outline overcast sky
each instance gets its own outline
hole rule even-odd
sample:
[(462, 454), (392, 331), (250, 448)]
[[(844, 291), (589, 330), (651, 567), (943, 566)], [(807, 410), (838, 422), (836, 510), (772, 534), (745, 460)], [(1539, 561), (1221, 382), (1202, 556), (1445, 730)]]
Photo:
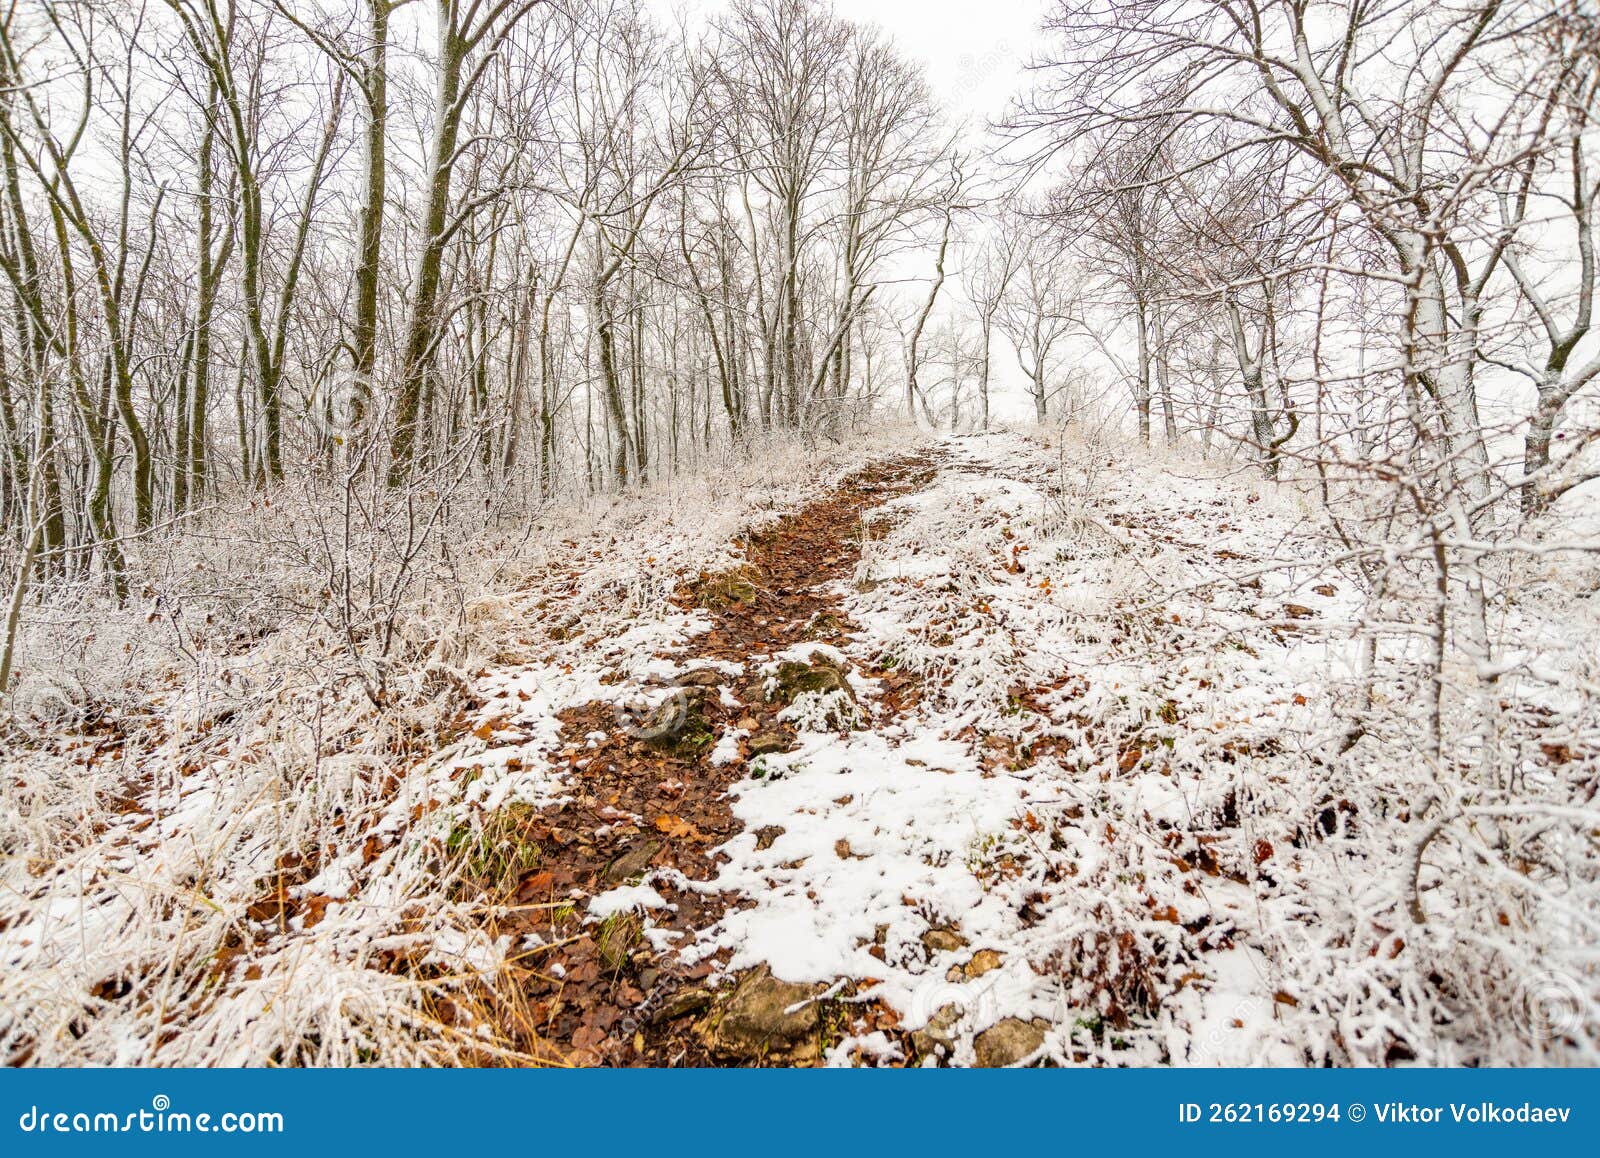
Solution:
[[(881, 25), (908, 54), (926, 62), (935, 95), (957, 115), (970, 115), (975, 122), (1003, 113), (1007, 99), (1019, 86), (1023, 62), (1028, 56), (1046, 0), (834, 0), (835, 12), (854, 21)], [(681, 9), (693, 15), (725, 9), (728, 0), (649, 0), (664, 15)]]

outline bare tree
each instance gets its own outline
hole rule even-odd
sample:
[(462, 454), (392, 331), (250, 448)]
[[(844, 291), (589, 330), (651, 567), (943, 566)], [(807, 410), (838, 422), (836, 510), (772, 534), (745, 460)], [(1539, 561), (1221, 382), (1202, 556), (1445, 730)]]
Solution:
[[(1046, 422), (1053, 393), (1050, 360), (1079, 320), (1076, 275), (1065, 256), (1062, 243), (1044, 223), (1017, 215), (1002, 224), (1016, 255), (1007, 261), (1015, 266), (997, 316), (998, 326), (1014, 347), (1020, 368), (1028, 378), (1037, 422)], [(1076, 417), (1070, 404), (1065, 418), (1069, 421)]]
[(541, 0), (434, 0), (438, 41), (433, 134), (425, 183), (427, 193), (421, 221), (422, 244), (416, 258), (409, 318), (398, 370), (398, 398), (395, 405), (395, 427), (390, 449), (389, 482), (394, 487), (404, 482), (416, 450), (418, 418), (442, 325), (439, 297), (445, 251), (454, 235), (477, 212), (477, 202), (453, 206), (450, 187), (460, 156), (460, 131), (478, 84), (521, 19), (539, 4)]
[(991, 232), (976, 246), (963, 272), (964, 288), (977, 316), (981, 349), (977, 388), (979, 399), (981, 429), (988, 430), (990, 422), (990, 394), (993, 336), (1001, 310), (1006, 303), (1012, 280), (1016, 275), (1022, 249), (997, 232)]

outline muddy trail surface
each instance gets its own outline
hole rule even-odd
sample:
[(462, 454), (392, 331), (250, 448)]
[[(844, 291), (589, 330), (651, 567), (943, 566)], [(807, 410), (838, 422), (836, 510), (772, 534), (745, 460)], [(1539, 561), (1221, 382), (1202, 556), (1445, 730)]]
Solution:
[[(552, 760), (567, 775), (571, 798), (558, 808), (506, 810), (494, 839), (514, 854), (492, 858), (473, 883), (500, 915), (489, 931), (531, 947), (512, 964), (514, 992), (500, 986), (500, 1018), (518, 1049), (539, 1063), (562, 1065), (731, 1065), (815, 1061), (819, 1008), (796, 1015), (787, 1009), (815, 994), (753, 975), (734, 987), (707, 984), (725, 962), (725, 952), (685, 966), (677, 954), (741, 898), (691, 885), (716, 877), (719, 847), (742, 829), (730, 808), (728, 788), (750, 774), (752, 760), (794, 747), (795, 734), (779, 715), (798, 693), (848, 691), (848, 666), (826, 658), (780, 665), (774, 687), (760, 669), (769, 658), (805, 642), (844, 648), (855, 626), (843, 612), (837, 586), (856, 575), (865, 511), (925, 486), (936, 471), (931, 457), (915, 456), (874, 465), (845, 480), (829, 494), (740, 541), (745, 564), (681, 585), (674, 600), (681, 608), (702, 610), (712, 625), (680, 649), (660, 654), (680, 672), (631, 706), (598, 701), (561, 712), (562, 742)], [(639, 882), (646, 874), (670, 908), (652, 910), (650, 936), (631, 908), (594, 922), (586, 899)], [(862, 669), (858, 673), (881, 681), (873, 711), (898, 713), (916, 699), (916, 683), (896, 673)]]

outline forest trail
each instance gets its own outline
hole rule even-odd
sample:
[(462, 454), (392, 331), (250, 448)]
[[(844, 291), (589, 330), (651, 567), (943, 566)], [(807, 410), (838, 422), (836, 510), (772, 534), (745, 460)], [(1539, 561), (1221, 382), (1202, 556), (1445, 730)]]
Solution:
[(1191, 19), (1184, 5), (1033, 0), (927, 18), (927, 5), (788, 0), (563, 4), (538, 1), (32, 3), (0, 23), (7, 101), (0, 131), (0, 576), (0, 1063), (45, 1066), (440, 1066), (496, 1064), (1600, 1066), (1600, 261), (1600, 45), (1593, 3), (1341, 4), (1337, 21), (1264, 0), (1247, 20)]
[[(525, 1006), (518, 1008), (520, 1043), (537, 1059), (570, 1064), (695, 1064), (717, 1059), (757, 1061), (804, 1044), (785, 1033), (814, 1020), (803, 1013), (776, 1021), (780, 1040), (735, 1042), (696, 1032), (696, 1021), (717, 1003), (703, 983), (728, 956), (727, 951), (685, 965), (667, 942), (694, 939), (740, 902), (737, 894), (694, 886), (715, 879), (719, 845), (741, 831), (728, 792), (763, 757), (796, 749), (797, 734), (785, 711), (797, 696), (846, 689), (866, 678), (879, 685), (873, 715), (897, 714), (915, 691), (912, 681), (843, 658), (854, 628), (837, 589), (849, 583), (860, 561), (864, 512), (927, 484), (934, 472), (930, 455), (913, 455), (876, 464), (844, 480), (832, 492), (733, 544), (747, 561), (720, 573), (704, 573), (680, 589), (674, 600), (685, 612), (708, 615), (709, 628), (659, 656), (676, 674), (652, 673), (629, 698), (598, 700), (562, 710), (561, 746), (553, 759), (567, 768), (574, 795), (558, 807), (519, 813), (499, 836), (538, 849), (537, 862), (515, 880), (513, 904), (491, 932), (536, 938), (516, 969)], [(644, 890), (652, 904), (649, 942), (639, 917), (624, 906), (594, 924), (595, 909), (567, 900)], [(788, 660), (773, 688), (762, 668), (789, 654), (805, 658)], [(614, 667), (601, 680), (618, 685), (630, 677)]]
[[(533, 668), (485, 674), (480, 739), (533, 747), (546, 777), (529, 801), (483, 812), (467, 867), (516, 985), (496, 984), (501, 1019), (518, 1049), (549, 1064), (1023, 1064), (1032, 1062), (1237, 1061), (1290, 1057), (1283, 1021), (1295, 1002), (1255, 934), (1264, 893), (1279, 888), (1280, 848), (1303, 847), (1337, 828), (1338, 803), (1283, 763), (1277, 733), (1316, 710), (1300, 668), (1340, 595), (1314, 564), (1287, 570), (1271, 591), (1224, 577), (1282, 540), (1296, 520), (1247, 481), (1216, 474), (1178, 480), (1153, 504), (1148, 467), (1088, 445), (1062, 451), (1014, 434), (948, 438), (924, 453), (886, 460), (730, 544), (731, 565), (680, 577), (653, 624), (632, 624), (619, 636), (544, 603), (556, 650)], [(1267, 829), (1239, 813), (1238, 774), (1245, 762), (1294, 784), (1296, 805)]]
[[(416, 665), (408, 711), (379, 714), (352, 689), (346, 716), (307, 715), (303, 747), (270, 747), (270, 724), (297, 702), (274, 678), (300, 640), (271, 638), (235, 659), (236, 700), (152, 699), (145, 730), (63, 739), (59, 764), (12, 760), (17, 783), (32, 768), (80, 770), (37, 780), (60, 844), (12, 861), (0, 913), (0, 1000), (29, 1014), (8, 1027), (16, 1061), (168, 1064), (927, 1065), (1373, 1064), (1486, 1056), (1493, 1044), (1442, 1019), (1402, 1021), (1419, 984), (1471, 997), (1477, 940), (1520, 919), (1498, 899), (1467, 906), (1452, 890), (1470, 866), (1446, 857), (1415, 873), (1417, 771), (1402, 681), (1373, 688), (1395, 711), (1379, 734), (1349, 744), (1363, 594), (1302, 492), (1233, 468), (1088, 435), (1037, 430), (802, 448), (551, 520), (498, 552), (499, 568), (460, 609), (481, 642), (470, 663)], [(1576, 984), (1533, 960), (1492, 1022), (1550, 1043)], [(1522, 776), (1568, 774), (1588, 758), (1552, 696), (1519, 715)], [(1529, 615), (1550, 660), (1582, 669), (1587, 634)]]

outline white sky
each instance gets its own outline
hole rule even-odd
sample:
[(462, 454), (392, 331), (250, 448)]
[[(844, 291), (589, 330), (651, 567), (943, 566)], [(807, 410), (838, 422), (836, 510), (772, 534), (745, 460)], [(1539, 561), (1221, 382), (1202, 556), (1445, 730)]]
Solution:
[(1003, 113), (1007, 99), (1020, 88), (1023, 65), (1033, 48), (1045, 0), (839, 0), (835, 10), (850, 19), (882, 25), (909, 55), (919, 57), (927, 64), (934, 92), (956, 115), (969, 114), (978, 119)]
[[(833, 0), (836, 14), (860, 23), (875, 23), (887, 31), (906, 54), (926, 63), (934, 93), (957, 118), (969, 117), (976, 122), (1002, 114), (1009, 97), (1020, 87), (1023, 65), (1035, 42), (1046, 0)], [(649, 0), (650, 5), (665, 16), (681, 9), (694, 16), (726, 9), (728, 0)]]

